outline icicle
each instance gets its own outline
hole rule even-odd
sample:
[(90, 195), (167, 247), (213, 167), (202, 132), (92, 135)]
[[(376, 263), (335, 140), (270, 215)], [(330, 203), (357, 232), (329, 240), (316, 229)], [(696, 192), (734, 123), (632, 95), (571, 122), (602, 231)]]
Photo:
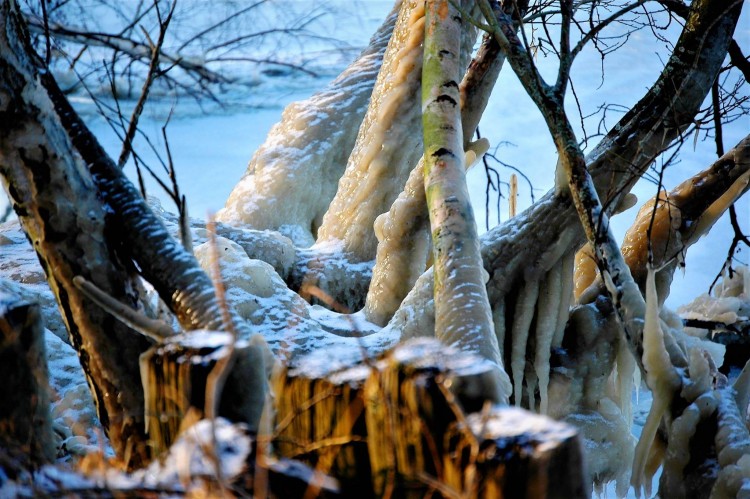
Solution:
[(548, 391), (550, 364), (550, 351), (557, 328), (557, 324), (561, 301), (564, 301), (562, 294), (562, 265), (556, 264), (546, 275), (543, 288), (538, 301), (535, 338), (536, 342), (536, 350), (534, 362), (534, 368), (539, 385), (540, 395), (540, 414), (547, 414), (548, 404)]
[(745, 365), (739, 376), (734, 382), (733, 387), (736, 392), (736, 397), (738, 408), (746, 414), (750, 403), (750, 360), (748, 360)]
[(528, 406), (528, 411), (536, 412), (536, 397), (537, 377), (533, 367), (530, 363), (526, 363), (525, 378)]
[(646, 305), (645, 322), (643, 332), (643, 365), (646, 372), (646, 378), (647, 384), (653, 393), (653, 402), (640, 438), (636, 447), (631, 482), (639, 497), (643, 487), (650, 496), (651, 482), (651, 476), (645, 476), (645, 469), (648, 456), (661, 420), (672, 400), (674, 392), (679, 388), (681, 381), (673, 367), (665, 346), (664, 337), (660, 321), (654, 269), (648, 264), (646, 290)]
[(421, 155), (421, 141), (409, 134), (421, 121), (418, 104), (420, 88), (424, 33), (424, 3), (411, 0), (403, 5), (372, 94), (369, 107), (361, 126), (344, 174), (339, 180), (338, 189), (322, 219), (318, 232), (318, 242), (342, 240), (346, 251), (352, 253), (362, 260), (370, 260), (375, 253), (378, 242), (371, 231), (373, 222), (378, 215), (387, 211), (404, 185), (409, 174)]
[(498, 343), (501, 358), (504, 358), (505, 353), (504, 350), (504, 345), (506, 328), (505, 319), (505, 300), (503, 296), (494, 306), (492, 311), (494, 328)]
[(640, 374), (636, 368), (635, 358), (626, 342), (621, 340), (619, 342), (616, 363), (616, 387), (619, 406), (624, 418), (628, 423), (629, 427), (632, 427), (633, 417), (632, 400), (632, 396), (635, 378), (636, 373)]
[(574, 251), (569, 251), (561, 260), (562, 267), (561, 272), (561, 298), (559, 305), (556, 327), (552, 343), (553, 348), (558, 348), (561, 346), (565, 330), (570, 314), (570, 307), (573, 300), (574, 276), (574, 269), (576, 254)]
[(710, 357), (708, 353), (697, 347), (692, 347), (689, 353), (689, 379), (685, 380), (681, 392), (681, 398), (691, 403), (704, 393), (711, 390), (713, 382), (713, 378), (709, 361)]
[(531, 281), (526, 281), (520, 291), (513, 318), (511, 363), (511, 367), (513, 378), (515, 401), (515, 405), (520, 407), (522, 396), (522, 391), (524, 372), (526, 361), (526, 350), (530, 326), (534, 316), (534, 311), (539, 291), (539, 283), (536, 279)]

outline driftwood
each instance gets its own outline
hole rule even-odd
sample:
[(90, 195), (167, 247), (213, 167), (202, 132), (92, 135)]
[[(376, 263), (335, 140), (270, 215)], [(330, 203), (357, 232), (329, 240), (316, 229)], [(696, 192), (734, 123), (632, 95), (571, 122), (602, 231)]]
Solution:
[(381, 358), (363, 361), (332, 359), (330, 355), (307, 358), (296, 366), (278, 371), (273, 381), (277, 425), (271, 439), (280, 455), (299, 460), (340, 480), (343, 495), (372, 496), (423, 497), (427, 495), (455, 497), (467, 492), (474, 497), (587, 497), (590, 493), (583, 467), (582, 448), (577, 432), (571, 426), (519, 409), (492, 405), (477, 395), (487, 391), (482, 386), (492, 380), (492, 365), (476, 357), (446, 347), (437, 341), (423, 339), (405, 343)]
[[(0, 386), (0, 447), (7, 449), (22, 449), (25, 465), (37, 466), (54, 460), (55, 451), (50, 413), (48, 387), (48, 376), (45, 352), (44, 333), (38, 306), (7, 294), (0, 294)], [(0, 462), (0, 470), (4, 469), (3, 463)]]

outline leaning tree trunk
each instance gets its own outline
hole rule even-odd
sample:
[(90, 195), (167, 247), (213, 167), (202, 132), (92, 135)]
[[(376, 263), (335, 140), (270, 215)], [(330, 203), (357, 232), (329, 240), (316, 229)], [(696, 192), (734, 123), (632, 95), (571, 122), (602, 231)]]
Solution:
[(100, 419), (117, 454), (135, 467), (149, 458), (143, 427), (143, 403), (137, 359), (149, 344), (79, 293), (72, 280), (77, 275), (82, 275), (119, 301), (135, 307), (137, 300), (130, 270), (112, 257), (116, 247), (107, 228), (106, 210), (97, 194), (96, 188), (79, 155), (64, 132), (46, 92), (40, 87), (37, 77), (39, 60), (29, 51), (28, 40), (21, 16), (14, 2), (4, 1), (0, 7), (0, 55), (0, 171), (11, 203), (45, 270), (51, 289), (57, 298), (60, 310), (87, 377)]
[[(224, 316), (210, 280), (199, 266), (195, 258), (170, 236), (159, 219), (150, 210), (136, 189), (110, 159), (72, 108), (39, 57), (31, 49), (24, 22), (15, 2), (6, 0), (1, 5), (0, 75), (0, 172), (14, 208), (43, 265), (94, 395), (100, 418), (118, 455), (131, 465), (140, 465), (149, 458), (144, 433), (144, 405), (139, 376), (138, 357), (150, 344), (81, 293), (73, 282), (76, 276), (82, 277), (113, 298), (131, 309), (139, 309), (134, 261), (142, 275), (151, 283), (185, 328), (218, 330), (234, 327), (244, 339), (252, 335), (242, 321)], [(264, 391), (268, 352), (264, 342), (256, 342), (251, 346), (258, 361), (254, 365), (251, 384)]]
[(244, 176), (234, 188), (223, 209), (216, 215), (219, 220), (237, 225), (248, 225), (258, 230), (268, 229), (277, 230), (293, 239), (298, 246), (309, 246), (315, 239), (324, 214), (335, 194), (337, 186), (355, 142), (385, 52), (394, 29), (401, 2), (397, 2), (393, 10), (373, 36), (368, 47), (333, 81), (323, 90), (304, 101), (292, 103), (284, 110), (281, 121), (271, 130), (268, 140), (255, 152)]

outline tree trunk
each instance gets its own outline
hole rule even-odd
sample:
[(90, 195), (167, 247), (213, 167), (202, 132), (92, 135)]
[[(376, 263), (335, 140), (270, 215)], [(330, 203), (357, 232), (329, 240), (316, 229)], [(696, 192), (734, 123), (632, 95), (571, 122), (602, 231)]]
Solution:
[[(479, 354), (501, 366), (503, 365), (493, 326), (490, 308), (487, 297), (476, 226), (465, 176), (464, 139), (460, 110), (459, 95), (461, 36), (463, 20), (456, 9), (447, 0), (427, 1), (426, 10), (422, 96), (424, 147), (424, 182), (432, 236), (435, 303), (435, 336), (445, 344), (457, 346)], [(510, 385), (507, 376), (499, 372), (498, 399), (507, 399), (510, 394)]]
[[(337, 192), (322, 222), (317, 243), (340, 246), (352, 262), (358, 263), (374, 259), (378, 242), (373, 231), (373, 224), (378, 216), (387, 211), (403, 188), (411, 171), (417, 163), (423, 151), (421, 136), (418, 132), (421, 122), (420, 99), (424, 28), (424, 3), (416, 0), (404, 0), (398, 20), (381, 68), (367, 111), (345, 171), (340, 180)], [(461, 72), (468, 66), (471, 51), (476, 39), (476, 30), (466, 22), (457, 38), (461, 44)], [(475, 12), (474, 1), (468, 11)]]
[[(149, 457), (144, 431), (144, 406), (139, 377), (138, 357), (150, 344), (80, 293), (72, 280), (80, 275), (117, 301), (132, 309), (139, 310), (138, 286), (135, 275), (136, 268), (149, 281), (185, 328), (219, 330), (231, 327), (224, 318), (211, 281), (199, 266), (196, 259), (171, 237), (134, 187), (106, 154), (71, 106), (40, 59), (31, 48), (23, 19), (14, 1), (5, 0), (0, 7), (0, 157), (0, 172), (14, 208), (40, 259), (91, 387), (101, 420), (119, 457), (132, 466), (143, 464)], [(256, 370), (252, 370), (250, 385), (265, 390), (265, 359), (270, 356), (264, 342), (251, 342), (249, 348), (257, 350)], [(253, 334), (242, 320), (234, 320), (234, 326), (244, 340)]]
[(267, 140), (255, 153), (244, 176), (234, 188), (223, 209), (216, 215), (219, 220), (260, 230), (267, 229), (277, 230), (289, 237), (301, 248), (313, 244), (324, 215), (336, 192), (337, 186), (353, 147), (388, 44), (392, 34), (400, 6), (398, 1), (393, 10), (372, 38), (368, 47), (332, 82), (323, 90), (304, 101), (292, 103), (285, 109), (281, 120), (271, 131)]
[(29, 50), (21, 16), (14, 2), (4, 1), (0, 7), (0, 96), (0, 170), (7, 193), (23, 227), (45, 270), (50, 287), (57, 298), (60, 311), (89, 382), (99, 417), (117, 454), (132, 465), (142, 464), (149, 458), (143, 431), (143, 402), (138, 369), (137, 358), (148, 346), (148, 342), (128, 329), (81, 294), (72, 282), (75, 275), (82, 275), (114, 298), (135, 308), (137, 299), (129, 269), (113, 257), (116, 247), (106, 226), (108, 210), (97, 195), (96, 189), (78, 154), (60, 125), (52, 104), (36, 78), (38, 62)]

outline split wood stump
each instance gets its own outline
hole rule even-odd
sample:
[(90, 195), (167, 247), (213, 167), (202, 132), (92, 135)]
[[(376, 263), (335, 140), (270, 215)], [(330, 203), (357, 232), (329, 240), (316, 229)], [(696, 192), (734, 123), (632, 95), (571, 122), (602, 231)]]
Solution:
[(456, 497), (465, 493), (470, 497), (503, 498), (564, 498), (591, 497), (583, 462), (581, 441), (573, 427), (520, 409), (491, 405), (484, 396), (492, 385), (492, 365), (479, 358), (445, 346), (435, 340), (417, 339), (399, 346), (379, 358), (361, 360), (352, 355), (323, 352), (303, 359), (294, 366), (279, 370), (271, 382), (275, 398), (276, 426), (272, 438), (275, 451), (284, 457), (296, 459), (340, 480), (343, 495), (359, 497)]
[(141, 377), (144, 389), (146, 426), (150, 444), (156, 456), (167, 450), (181, 432), (205, 416), (207, 380), (219, 361), (226, 361), (228, 356), (233, 355), (229, 373), (220, 395), (218, 415), (233, 421), (247, 424), (251, 431), (256, 431), (265, 400), (264, 394), (265, 374), (258, 375), (259, 371), (264, 372), (264, 360), (251, 341), (237, 341), (231, 350), (232, 337), (230, 333), (216, 331), (196, 330), (170, 337), (152, 347), (140, 356)]
[(0, 293), (0, 381), (0, 447), (7, 452), (6, 459), (12, 454), (23, 460), (17, 464), (24, 468), (35, 467), (52, 461), (56, 455), (50, 414), (48, 373), (45, 351), (44, 335), (39, 306), (11, 295)]

